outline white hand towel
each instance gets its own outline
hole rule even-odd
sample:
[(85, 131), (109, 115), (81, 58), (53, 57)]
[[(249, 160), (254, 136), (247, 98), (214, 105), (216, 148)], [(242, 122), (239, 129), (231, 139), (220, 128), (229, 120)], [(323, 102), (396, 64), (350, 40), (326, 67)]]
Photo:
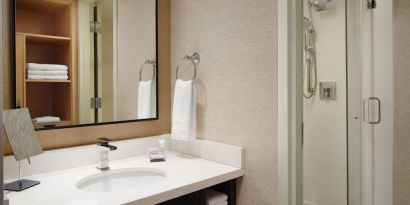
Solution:
[(227, 205), (228, 196), (226, 194), (219, 192), (216, 191), (211, 189), (207, 189), (206, 192), (206, 201), (207, 205), (224, 205), (226, 203)]
[(152, 118), (155, 118), (157, 115), (157, 105), (156, 107), (157, 99), (157, 93), (156, 86), (156, 82), (155, 80), (152, 84), (151, 99), (152, 99), (151, 101), (152, 105), (151, 103), (151, 108)]
[(65, 65), (53, 64), (42, 64), (32, 63), (28, 63), (27, 66), (27, 70), (47, 71), (67, 71), (68, 69), (69, 68)]
[(68, 75), (62, 76), (51, 76), (35, 75), (28, 75), (28, 79), (31, 80), (68, 80)]
[(38, 71), (28, 70), (28, 75), (32, 75), (47, 76), (66, 76), (68, 75), (68, 71)]
[(142, 81), (139, 83), (138, 92), (138, 119), (144, 119), (155, 118), (156, 116), (156, 90), (155, 83), (150, 80), (148, 81)]
[(34, 122), (39, 123), (52, 123), (59, 122), (62, 120), (58, 117), (46, 116), (44, 117), (40, 117), (33, 119)]
[(172, 121), (172, 137), (173, 139), (186, 141), (196, 139), (196, 89), (194, 80), (184, 81), (177, 78), (175, 86), (173, 106)]

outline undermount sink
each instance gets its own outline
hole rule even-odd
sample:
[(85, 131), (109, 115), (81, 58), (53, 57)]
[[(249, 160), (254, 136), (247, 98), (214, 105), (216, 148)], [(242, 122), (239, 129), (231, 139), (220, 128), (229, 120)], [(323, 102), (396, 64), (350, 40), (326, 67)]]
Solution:
[(84, 178), (79, 181), (76, 185), (77, 188), (84, 191), (93, 192), (120, 192), (138, 189), (142, 188), (146, 186), (151, 185), (160, 181), (166, 177), (166, 172), (159, 169), (149, 168), (125, 168), (123, 169), (111, 170), (92, 175)]

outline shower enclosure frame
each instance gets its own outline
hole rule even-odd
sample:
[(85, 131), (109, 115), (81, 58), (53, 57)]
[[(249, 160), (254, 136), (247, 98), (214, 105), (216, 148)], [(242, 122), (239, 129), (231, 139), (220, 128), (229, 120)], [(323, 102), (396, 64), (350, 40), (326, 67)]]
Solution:
[[(392, 71), (392, 33), (388, 32), (392, 24), (392, 0), (378, 1), (378, 7), (374, 10), (367, 9), (367, 1), (346, 0), (347, 46), (347, 90), (348, 94), (347, 114), (348, 120), (347, 124), (348, 156), (348, 205), (392, 205), (393, 185), (392, 179), (393, 159), (393, 144)], [(278, 0), (278, 122), (278, 204), (285, 205), (303, 205), (303, 159), (302, 136), (303, 98), (301, 94), (303, 89), (302, 81), (303, 55), (303, 1), (295, 0)], [(364, 112), (363, 105), (369, 97), (378, 96), (382, 99), (382, 123), (377, 125), (370, 125), (363, 121)], [(369, 49), (374, 51), (369, 56)]]

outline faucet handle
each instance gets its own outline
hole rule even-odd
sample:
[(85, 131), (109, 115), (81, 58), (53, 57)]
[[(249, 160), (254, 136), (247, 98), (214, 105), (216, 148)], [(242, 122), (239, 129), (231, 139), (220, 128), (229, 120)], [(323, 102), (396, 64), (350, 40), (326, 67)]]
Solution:
[(112, 142), (112, 140), (108, 138), (102, 137), (103, 138), (98, 138), (99, 142), (99, 144), (108, 144), (111, 140)]

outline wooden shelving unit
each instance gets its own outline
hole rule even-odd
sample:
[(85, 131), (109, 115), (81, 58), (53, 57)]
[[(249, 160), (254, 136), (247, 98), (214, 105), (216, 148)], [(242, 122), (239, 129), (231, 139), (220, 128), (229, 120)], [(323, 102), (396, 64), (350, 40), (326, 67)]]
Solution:
[(67, 126), (72, 125), (72, 121), (60, 121), (62, 122), (54, 123), (41, 123), (43, 124), (34, 123), (34, 127), (37, 128), (51, 127), (62, 126)]
[(26, 80), (26, 83), (71, 83), (71, 80)]
[[(17, 104), (22, 107), (28, 107), (32, 118), (47, 116), (53, 116), (60, 117), (62, 121), (58, 123), (46, 124), (35, 124), (36, 129), (48, 126), (72, 125), (77, 122), (76, 97), (76, 67), (77, 63), (76, 54), (76, 0), (16, 0), (16, 96)], [(26, 67), (27, 63), (54, 64), (68, 65), (68, 80), (31, 80), (27, 79), (27, 71)]]
[(16, 33), (19, 34), (24, 34), (26, 37), (27, 42), (36, 43), (69, 43), (71, 40), (71, 38), (67, 37), (60, 36), (42, 35), (38, 34), (22, 33)]

